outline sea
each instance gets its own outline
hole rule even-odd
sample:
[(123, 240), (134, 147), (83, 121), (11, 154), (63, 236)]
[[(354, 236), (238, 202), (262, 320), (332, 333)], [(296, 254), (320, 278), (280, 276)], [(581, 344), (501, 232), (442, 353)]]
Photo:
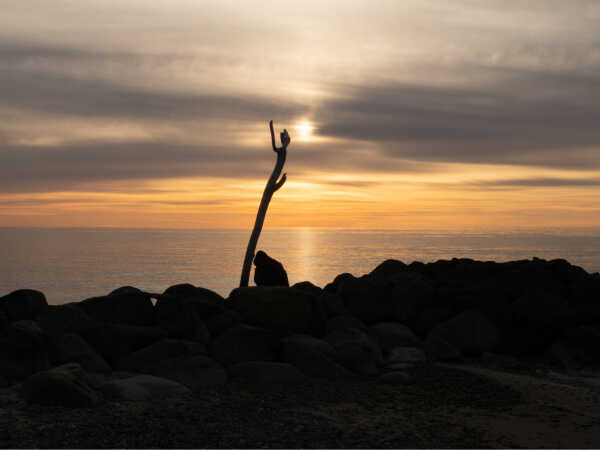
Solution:
[[(180, 283), (189, 283), (211, 289), (226, 297), (238, 284), (244, 255), (251, 230), (243, 229), (126, 229), (104, 228), (0, 228), (0, 296), (21, 288), (37, 289), (44, 292), (50, 304), (61, 304), (107, 294), (116, 288), (127, 285), (151, 292), (162, 292), (169, 286)], [(600, 271), (600, 228), (563, 229), (467, 230), (404, 230), (289, 228), (283, 229), (265, 228), (262, 233), (257, 247), (284, 264), (291, 284), (307, 280), (322, 287), (341, 273), (348, 272), (358, 276), (369, 272), (385, 259), (397, 259), (407, 263), (414, 261), (430, 262), (441, 259), (462, 258), (499, 261), (539, 258), (548, 259), (562, 258), (591, 272)]]

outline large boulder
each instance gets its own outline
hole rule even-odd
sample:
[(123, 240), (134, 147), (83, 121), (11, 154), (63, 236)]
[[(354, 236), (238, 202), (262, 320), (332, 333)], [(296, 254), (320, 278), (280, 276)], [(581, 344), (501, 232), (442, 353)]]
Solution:
[(53, 345), (56, 361), (60, 364), (72, 362), (80, 364), (82, 368), (88, 372), (105, 373), (109, 373), (111, 368), (92, 346), (91, 346), (79, 335), (72, 333), (68, 333), (54, 339)]
[(327, 291), (323, 291), (319, 297), (317, 298), (317, 302), (321, 304), (326, 313), (327, 317), (331, 318), (336, 316), (343, 315), (351, 315), (347, 308), (345, 306), (343, 300), (340, 295)]
[(89, 330), (97, 326), (97, 323), (80, 307), (78, 303), (70, 303), (62, 305), (51, 305), (46, 308), (37, 316), (36, 320), (42, 329), (50, 336), (59, 336), (66, 333), (81, 333)]
[(227, 380), (227, 371), (213, 360), (203, 355), (190, 356), (174, 358), (157, 361), (144, 367), (141, 372), (153, 375), (178, 382), (193, 390), (225, 384)]
[(46, 344), (47, 336), (35, 321), (29, 320), (20, 320), (14, 322), (7, 328), (7, 335), (8, 350), (3, 357), (10, 359), (25, 370), (28, 375), (49, 368), (48, 348)]
[(336, 353), (334, 348), (329, 343), (311, 336), (303, 335), (294, 335), (286, 338), (282, 341), (283, 346), (282, 357), (283, 362), (289, 363), (298, 368), (301, 372), (310, 377), (327, 379), (332, 380), (353, 378), (354, 374), (335, 361)]
[(186, 396), (191, 393), (190, 389), (183, 385), (174, 381), (150, 375), (143, 374), (109, 381), (102, 385), (101, 389), (107, 398), (118, 400), (140, 401), (161, 400), (167, 398)]
[(101, 400), (101, 395), (92, 387), (92, 383), (79, 364), (75, 363), (69, 363), (35, 374), (26, 380), (23, 385), (23, 392), (28, 402), (46, 405), (53, 405), (69, 407), (89, 407), (96, 406)]
[(234, 289), (231, 293), (229, 298), (232, 308), (238, 312), (246, 323), (270, 329), (282, 334), (305, 333), (311, 333), (317, 326), (317, 315), (314, 308), (315, 297), (301, 290), (283, 287), (246, 287)]
[(386, 356), (385, 361), (387, 365), (395, 365), (399, 364), (408, 365), (417, 365), (425, 363), (427, 360), (425, 352), (421, 349), (417, 347), (405, 346), (399, 346), (391, 349), (389, 353)]
[(97, 321), (112, 324), (122, 324), (138, 326), (150, 326), (155, 323), (154, 312), (154, 307), (150, 296), (142, 292), (137, 292), (125, 291), (125, 293), (120, 293), (86, 299), (79, 303), (80, 307), (91, 317)]
[(166, 289), (163, 295), (165, 297), (171, 297), (180, 300), (186, 300), (194, 305), (194, 309), (199, 315), (201, 319), (206, 319), (205, 318), (223, 311), (225, 307), (224, 298), (214, 291), (204, 288), (185, 283), (172, 286)]
[(20, 289), (12, 292), (0, 298), (0, 310), (4, 311), (9, 321), (28, 320), (34, 319), (38, 314), (48, 306), (45, 295), (41, 291), (26, 289)]
[(105, 324), (83, 332), (84, 339), (94, 347), (106, 361), (114, 367), (125, 356), (135, 351), (148, 346), (157, 341), (167, 337), (165, 332), (159, 328), (153, 327), (143, 327), (128, 325)]
[(389, 280), (398, 274), (406, 270), (407, 270), (407, 265), (400, 261), (392, 259), (388, 259), (378, 265), (370, 274), (371, 277), (385, 281)]
[(381, 348), (384, 354), (389, 353), (393, 348), (401, 346), (410, 346), (418, 344), (419, 340), (409, 327), (401, 324), (393, 322), (380, 322), (370, 327), (370, 334), (376, 337), (380, 348)]
[(375, 340), (359, 329), (352, 328), (346, 329), (338, 329), (328, 334), (324, 339), (327, 342), (335, 349), (338, 362), (355, 372), (361, 375), (376, 375), (379, 371), (378, 367), (383, 363), (381, 351), (376, 344)]
[(282, 264), (278, 261), (268, 256), (263, 250), (257, 252), (254, 258), (255, 271), (254, 278), (255, 284), (258, 286), (283, 286), (288, 287), (289, 285), (287, 274)]
[(500, 336), (497, 327), (479, 311), (469, 310), (461, 313), (449, 320), (439, 324), (430, 332), (430, 336), (438, 336), (458, 349), (465, 355), (472, 355), (477, 356), (484, 352), (494, 350), (500, 341)]
[(216, 337), (226, 330), (243, 322), (240, 314), (233, 310), (228, 309), (220, 313), (215, 314), (206, 319), (205, 324), (209, 332), (212, 337)]
[(146, 368), (151, 366), (157, 362), (162, 360), (206, 354), (207, 350), (205, 345), (196, 342), (190, 341), (170, 339), (163, 339), (130, 354), (123, 359), (119, 364), (119, 369), (134, 372), (141, 372)]
[(291, 364), (276, 362), (251, 361), (235, 364), (228, 369), (228, 375), (231, 380), (248, 382), (254, 384), (266, 386), (270, 386), (276, 384), (296, 384), (304, 382), (307, 380), (306, 376)]
[(223, 365), (228, 366), (241, 362), (250, 361), (273, 361), (277, 360), (280, 348), (280, 343), (278, 338), (270, 331), (262, 328), (245, 325), (238, 325), (228, 329), (211, 342), (210, 352), (213, 358)]
[(305, 281), (296, 283), (292, 286), (294, 289), (298, 289), (306, 292), (316, 297), (320, 296), (323, 290), (309, 281)]
[(330, 333), (337, 330), (342, 330), (350, 328), (355, 328), (367, 332), (368, 328), (363, 322), (353, 316), (349, 315), (339, 315), (341, 316), (336, 316), (328, 320), (326, 324), (326, 333)]
[(567, 329), (564, 333), (564, 341), (573, 351), (574, 357), (581, 363), (587, 365), (596, 365), (600, 363), (600, 328), (589, 325), (582, 325)]
[(423, 275), (414, 271), (405, 270), (398, 272), (389, 278), (392, 285), (390, 294), (393, 304), (391, 317), (396, 321), (406, 324), (411, 324), (415, 321), (418, 311), (431, 304), (435, 291), (431, 281)]
[(436, 361), (455, 361), (461, 359), (461, 352), (454, 346), (441, 337), (433, 335), (427, 338), (424, 345), (426, 354), (429, 360)]
[(206, 343), (210, 339), (210, 334), (206, 325), (201, 319), (201, 315), (196, 308), (196, 301), (193, 299), (182, 299), (175, 297), (163, 295), (158, 298), (155, 308), (157, 321), (160, 327), (166, 331), (171, 338), (184, 338)]

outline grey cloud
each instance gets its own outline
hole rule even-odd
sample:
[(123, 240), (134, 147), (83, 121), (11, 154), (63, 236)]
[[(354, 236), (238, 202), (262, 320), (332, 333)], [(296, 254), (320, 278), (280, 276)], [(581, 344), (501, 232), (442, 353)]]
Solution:
[[(600, 76), (574, 73), (545, 73), (500, 69), (503, 77), (492, 87), (468, 89), (392, 83), (375, 86), (362, 86), (350, 88), (346, 97), (326, 102), (318, 114), (321, 123), (319, 134), (379, 143), (382, 153), (392, 156), (427, 161), (500, 163), (551, 166), (562, 164), (556, 158), (556, 150), (562, 154), (562, 162), (580, 167), (588, 166), (590, 153), (598, 159), (600, 151)], [(583, 158), (565, 162), (565, 152), (585, 153)]]

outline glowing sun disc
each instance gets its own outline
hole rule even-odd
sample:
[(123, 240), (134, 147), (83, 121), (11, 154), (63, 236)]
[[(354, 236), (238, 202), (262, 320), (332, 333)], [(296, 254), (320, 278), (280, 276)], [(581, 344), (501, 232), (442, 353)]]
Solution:
[(312, 126), (309, 122), (305, 121), (304, 121), (299, 124), (295, 126), (299, 136), (299, 138), (303, 139), (307, 139), (310, 138), (313, 127)]

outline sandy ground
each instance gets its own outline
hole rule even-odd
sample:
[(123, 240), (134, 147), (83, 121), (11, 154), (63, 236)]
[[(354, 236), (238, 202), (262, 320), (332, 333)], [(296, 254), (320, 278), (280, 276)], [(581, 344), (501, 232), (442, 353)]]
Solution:
[(338, 383), (315, 381), (299, 386), (276, 386), (260, 387), (232, 384), (196, 392), (187, 398), (142, 402), (108, 402), (93, 409), (75, 409), (26, 405), (13, 390), (0, 391), (0, 447), (139, 448), (191, 448), (298, 448), (433, 448), (542, 447), (600, 448), (600, 379), (551, 374), (540, 375), (494, 371), (473, 365), (424, 367), (412, 371), (414, 383), (406, 385), (384, 385), (375, 380)]

